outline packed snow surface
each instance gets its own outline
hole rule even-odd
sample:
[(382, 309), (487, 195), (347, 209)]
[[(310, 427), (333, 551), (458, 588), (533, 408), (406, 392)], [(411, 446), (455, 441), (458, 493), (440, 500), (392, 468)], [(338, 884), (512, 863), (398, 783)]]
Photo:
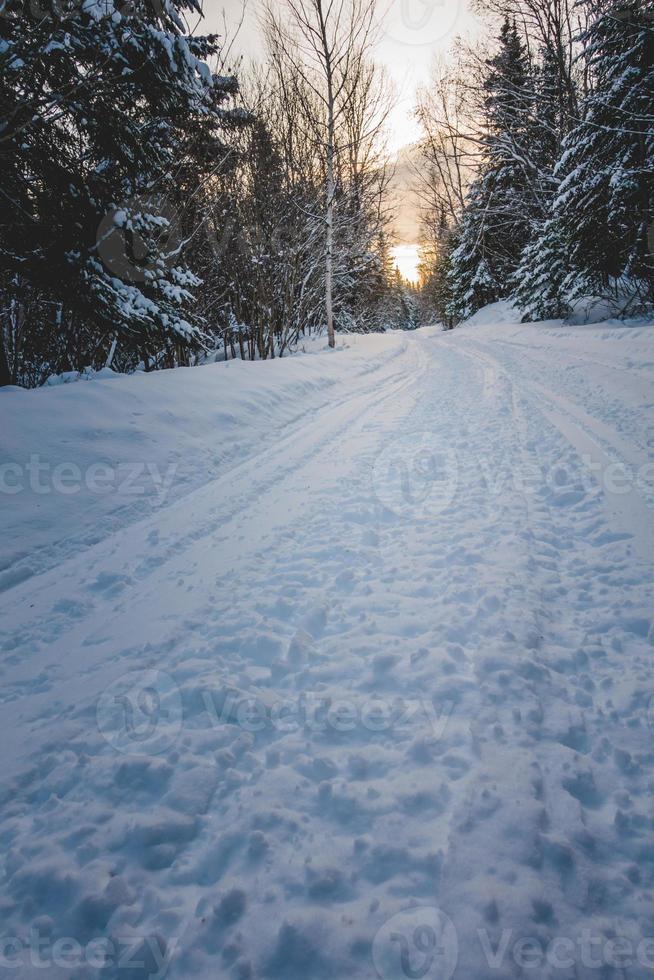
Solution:
[(75, 980), (159, 977), (246, 980), (352, 980), (654, 977), (654, 625), (654, 326), (523, 324), (503, 305), (449, 334), (433, 329), (349, 339), (338, 349), (256, 364), (228, 363), (142, 376), (97, 379), (30, 392), (0, 391), (3, 525), (0, 607), (3, 773), (0, 822), (0, 975)]

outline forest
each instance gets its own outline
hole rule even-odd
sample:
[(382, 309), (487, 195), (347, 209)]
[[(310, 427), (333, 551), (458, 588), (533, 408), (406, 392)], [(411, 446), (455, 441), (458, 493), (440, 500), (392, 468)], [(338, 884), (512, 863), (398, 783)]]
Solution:
[(435, 321), (452, 328), (489, 302), (510, 297), (530, 321), (567, 316), (581, 297), (603, 297), (618, 316), (651, 308), (654, 291), (654, 9), (644, 0), (481, 0), (477, 12), (486, 27), (481, 40), (454, 39), (450, 56), (435, 61), (432, 82), (421, 90), (415, 110), (423, 134), (415, 151), (415, 185), (423, 223), (418, 286), (403, 280), (393, 264), (392, 159), (387, 150), (387, 122), (395, 94), (374, 54), (383, 16), (373, 0), (286, 0), (261, 14), (266, 57), (231, 69), (225, 39), (194, 32), (203, 12), (195, 0), (7, 0), (0, 22), (2, 211), (0, 217), (0, 384), (33, 387), (66, 372), (155, 370), (220, 358), (264, 359), (284, 356), (309, 334), (324, 332), (331, 347), (337, 334), (411, 328)]
[(633, 315), (651, 308), (654, 297), (654, 8), (650, 3), (598, 0), (488, 0), (501, 25), (491, 54), (460, 45), (454, 63), (435, 70), (433, 85), (422, 94), (418, 110), (425, 134), (426, 250), (423, 287), (436, 314), (449, 325), (466, 318), (485, 305), (502, 298), (512, 298), (529, 322), (567, 316), (582, 297), (604, 297), (614, 315)]

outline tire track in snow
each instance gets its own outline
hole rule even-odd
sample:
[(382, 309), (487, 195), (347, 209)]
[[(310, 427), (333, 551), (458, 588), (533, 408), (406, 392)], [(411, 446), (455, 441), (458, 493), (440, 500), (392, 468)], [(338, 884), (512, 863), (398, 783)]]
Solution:
[[(329, 976), (372, 980), (371, 938), (387, 918), (414, 904), (439, 904), (459, 929), (459, 977), (496, 980), (522, 975), (510, 955), (499, 969), (490, 969), (476, 931), (484, 927), (495, 950), (502, 929), (547, 940), (595, 918), (605, 936), (616, 926), (646, 935), (651, 868), (647, 858), (647, 753), (639, 706), (628, 687), (651, 682), (651, 650), (642, 636), (629, 646), (624, 620), (606, 595), (631, 571), (622, 543), (594, 543), (608, 524), (592, 494), (562, 505), (552, 487), (540, 484), (533, 498), (514, 485), (492, 482), (494, 461), (510, 471), (537, 457), (544, 466), (572, 450), (511, 375), (438, 338), (414, 336), (409, 362), (383, 391), (352, 398), (346, 410), (319, 414), (304, 442), (282, 441), (230, 478), (198, 493), (192, 515), (172, 507), (139, 529), (137, 544), (126, 534), (96, 551), (94, 574), (126, 565), (128, 582), (105, 582), (76, 627), (70, 610), (58, 636), (43, 633), (56, 589), (55, 573), (26, 586), (25, 641), (52, 644), (51, 658), (83, 653), (78, 677), (59, 677), (56, 702), (35, 647), (30, 675), (36, 765), (17, 782), (2, 832), (8, 854), (2, 887), (22, 927), (30, 923), (30, 883), (36, 883), (45, 911), (71, 930), (100, 916), (149, 934), (184, 935), (170, 980), (239, 974), (300, 980)], [(310, 690), (342, 696), (454, 700), (454, 708), (438, 738), (422, 718), (405, 732), (265, 732), (259, 737), (232, 725), (214, 726), (198, 708), (202, 691), (221, 695), (229, 687), (296, 698)], [(170, 754), (146, 761), (121, 758), (92, 730), (94, 690), (121, 671), (153, 664), (173, 673), (183, 691), (188, 723)], [(373, 503), (369, 472), (386, 441), (417, 429), (433, 432), (437, 446), (453, 446), (462, 462), (459, 493), (435, 520), (404, 519)], [(67, 565), (62, 590), (84, 595), (84, 558)], [(305, 637), (290, 658), (280, 641)], [(162, 528), (171, 538), (162, 545), (149, 535)], [(71, 845), (71, 826), (80, 824), (85, 833)], [(283, 464), (274, 458), (283, 444), (288, 454)], [(574, 968), (577, 979), (598, 975)], [(144, 565), (131, 564), (135, 546)], [(224, 500), (229, 485), (239, 499)]]
[[(627, 531), (633, 539), (633, 547), (644, 560), (649, 560), (654, 552), (654, 513), (648, 499), (633, 485), (626, 491), (620, 487), (609, 493), (598, 474), (605, 476), (616, 463), (627, 466), (632, 478), (646, 469), (654, 474), (654, 461), (640, 450), (633, 447), (617, 432), (603, 421), (597, 419), (562, 395), (533, 380), (517, 382), (519, 389), (559, 431), (576, 452), (580, 460), (602, 492), (603, 505), (611, 522)], [(497, 371), (507, 372), (505, 368), (483, 350), (471, 353), (487, 363), (493, 363)]]
[[(299, 469), (309, 466), (367, 415), (414, 385), (418, 364), (415, 350), (407, 350), (407, 362), (399, 372), (391, 365), (387, 375), (326, 409), (299, 433), (294, 431), (252, 459), (248, 459), (214, 481), (135, 525), (115, 533), (108, 539), (32, 581), (24, 582), (0, 599), (0, 616), (13, 626), (0, 632), (4, 656), (0, 667), (11, 671), (13, 681), (4, 711), (15, 713), (17, 693), (30, 694), (30, 681), (51, 663), (56, 649), (86, 649), (84, 673), (88, 682), (106, 656), (107, 637), (122, 618), (132, 623), (132, 643), (153, 642), (168, 635), (174, 610), (194, 605), (183, 593), (194, 579), (199, 579), (202, 588), (203, 567), (213, 569), (215, 562), (225, 569), (244, 560), (245, 555), (274, 549), (280, 534), (295, 519), (288, 501), (276, 508), (271, 507), (271, 490), (283, 499), (285, 483), (296, 478)], [(42, 684), (42, 696), (52, 698), (57, 689), (55, 680)], [(120, 668), (119, 661), (103, 671), (103, 686)], [(185, 568), (185, 590), (179, 590), (179, 567)], [(17, 650), (29, 651), (29, 656), (17, 656)]]
[[(493, 887), (494, 868), (485, 871), (467, 866), (470, 885), (458, 905), (475, 904), (491, 952), (502, 948), (503, 934), (512, 942), (528, 936), (543, 948), (560, 936), (572, 941), (576, 948), (575, 978), (596, 974), (579, 956), (579, 940), (584, 931), (601, 944), (617, 935), (629, 937), (634, 949), (650, 932), (649, 918), (643, 914), (643, 893), (632, 863), (639, 847), (631, 836), (647, 809), (647, 778), (636, 760), (651, 760), (644, 693), (654, 689), (650, 648), (638, 622), (647, 622), (646, 605), (630, 613), (611, 599), (610, 583), (618, 597), (624, 584), (647, 583), (653, 552), (645, 546), (640, 580), (626, 547), (599, 532), (613, 528), (625, 515), (607, 507), (591, 492), (571, 503), (558, 502), (556, 488), (543, 486), (525, 496), (531, 603), (536, 610), (533, 641), (515, 666), (512, 679), (522, 676), (537, 697), (536, 711), (514, 696), (515, 682), (505, 685), (498, 703), (515, 704), (513, 725), (505, 723), (511, 712), (504, 711), (501, 734), (508, 748), (484, 763), (499, 800), (514, 799), (517, 815), (513, 836), (501, 827), (491, 839), (516, 841), (502, 844), (492, 855), (499, 867), (523, 866), (519, 887)], [(486, 365), (486, 390), (497, 393), (500, 378), (505, 381), (513, 403), (513, 418), (522, 446), (538, 454), (543, 472), (562, 459), (560, 441), (574, 453), (585, 450), (593, 439), (570, 438), (570, 426), (577, 426), (583, 409), (566, 416), (542, 405), (546, 395), (551, 406), (557, 395), (513, 376), (491, 356), (466, 347), (462, 352)], [(470, 933), (461, 964), (466, 975), (486, 976), (478, 942)], [(489, 829), (482, 825), (478, 843), (469, 829), (460, 845), (480, 854)], [(488, 976), (520, 976), (509, 956)], [(462, 877), (455, 852), (450, 878), (452, 893), (462, 892)], [(545, 979), (561, 976), (560, 968), (543, 963), (537, 974)], [(650, 974), (641, 963), (623, 974), (636, 979)], [(632, 589), (639, 604), (652, 589)], [(637, 812), (626, 818), (620, 808), (626, 804)], [(487, 895), (488, 905), (480, 908), (479, 896)], [(541, 427), (543, 417), (550, 423), (549, 433)], [(610, 788), (620, 787), (611, 799)], [(616, 975), (604, 965), (605, 975)]]
[[(20, 555), (0, 565), (0, 595), (11, 590), (26, 581), (64, 563), (71, 558), (106, 541), (119, 531), (137, 525), (161, 512), (161, 507), (152, 505), (151, 501), (138, 499), (135, 503), (125, 504), (116, 511), (96, 521), (92, 529), (50, 544), (36, 554), (22, 549)], [(326, 389), (312, 390), (302, 410), (284, 415), (283, 445), (306, 428), (308, 416), (325, 409), (344, 405), (352, 399), (351, 389), (352, 377), (346, 381), (330, 379)], [(357, 370), (354, 376), (362, 383), (361, 392), (391, 381), (399, 358), (412, 354), (405, 340), (398, 342), (398, 348), (373, 355), (366, 371)], [(167, 506), (191, 497), (209, 483), (227, 477), (229, 473), (258, 458), (266, 451), (266, 443), (259, 441), (247, 449), (245, 456), (234, 453), (235, 458), (228, 458), (220, 464), (220, 472), (210, 480), (186, 489), (169, 500)], [(285, 393), (282, 387), (276, 395), (281, 398)], [(300, 386), (300, 379), (295, 378), (295, 387)], [(143, 409), (147, 403), (139, 402)]]

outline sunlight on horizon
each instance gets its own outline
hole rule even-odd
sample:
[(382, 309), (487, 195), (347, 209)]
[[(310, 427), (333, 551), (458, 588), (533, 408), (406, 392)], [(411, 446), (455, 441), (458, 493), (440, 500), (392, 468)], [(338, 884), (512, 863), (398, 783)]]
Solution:
[(415, 244), (406, 244), (391, 248), (391, 253), (395, 267), (400, 273), (403, 278), (414, 284), (418, 282), (419, 245)]

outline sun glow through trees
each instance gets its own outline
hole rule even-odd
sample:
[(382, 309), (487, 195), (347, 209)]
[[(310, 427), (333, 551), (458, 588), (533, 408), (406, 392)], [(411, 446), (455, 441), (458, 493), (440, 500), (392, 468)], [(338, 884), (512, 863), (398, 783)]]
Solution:
[(403, 278), (412, 283), (417, 283), (418, 279), (418, 272), (419, 252), (418, 245), (414, 244), (403, 244), (395, 247), (391, 249), (394, 265), (398, 270)]

